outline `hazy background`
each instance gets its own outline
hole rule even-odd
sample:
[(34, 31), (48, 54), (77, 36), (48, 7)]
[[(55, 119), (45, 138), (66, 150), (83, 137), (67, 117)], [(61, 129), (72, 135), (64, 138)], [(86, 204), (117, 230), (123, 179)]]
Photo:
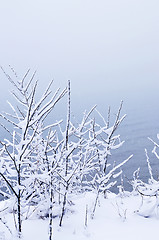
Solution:
[[(59, 86), (64, 88), (69, 78), (71, 80), (72, 96), (72, 110), (77, 114), (97, 103), (101, 111), (106, 114), (108, 105), (112, 105), (112, 113), (115, 113), (122, 98), (124, 101), (123, 113), (127, 113), (127, 118), (121, 131), (123, 138), (128, 140), (128, 146), (124, 147), (131, 152), (140, 151), (136, 157), (137, 161), (140, 161), (141, 153), (149, 143), (141, 139), (147, 139), (147, 136), (155, 137), (159, 129), (159, 107), (158, 100), (159, 78), (159, 0), (42, 0), (6, 0), (1, 2), (0, 9), (0, 64), (8, 71), (9, 64), (16, 70), (19, 76), (23, 76), (27, 69), (37, 70), (37, 77), (42, 88), (53, 78), (55, 81), (55, 88)], [(6, 103), (9, 85), (4, 75), (0, 72), (1, 93), (0, 98), (2, 111)]]

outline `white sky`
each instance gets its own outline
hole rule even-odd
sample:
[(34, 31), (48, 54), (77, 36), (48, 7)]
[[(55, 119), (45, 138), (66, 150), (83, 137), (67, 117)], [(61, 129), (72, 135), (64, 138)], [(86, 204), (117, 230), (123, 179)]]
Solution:
[[(42, 85), (54, 78), (57, 86), (65, 87), (67, 79), (71, 79), (72, 85), (72, 95), (79, 101), (80, 97), (85, 102), (91, 101), (93, 105), (100, 99), (110, 105), (114, 98), (118, 102), (121, 98), (125, 101), (132, 102), (136, 99), (152, 99), (157, 92), (159, 85), (159, 0), (13, 0), (1, 1), (0, 10), (0, 64), (6, 69), (9, 64), (15, 68), (18, 73), (23, 75), (29, 67), (33, 70), (37, 69), (39, 78)], [(7, 91), (5, 84), (7, 80), (0, 74), (1, 88), (5, 94)]]

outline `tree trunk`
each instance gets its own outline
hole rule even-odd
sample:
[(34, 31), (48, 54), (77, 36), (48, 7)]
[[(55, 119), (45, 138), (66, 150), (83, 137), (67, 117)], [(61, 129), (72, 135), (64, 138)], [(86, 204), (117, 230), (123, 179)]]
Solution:
[[(21, 191), (19, 188), (18, 193), (18, 200), (17, 198), (18, 204), (18, 237), (21, 238), (22, 227), (21, 220)], [(20, 165), (19, 163), (18, 176), (18, 184), (20, 188), (21, 182), (20, 169)]]
[(59, 225), (61, 228), (63, 219), (65, 213), (65, 209), (67, 198), (67, 196), (69, 184), (67, 184), (64, 196), (63, 203), (62, 212)]
[(50, 192), (50, 202), (49, 217), (49, 240), (52, 240), (53, 228), (53, 216), (52, 212), (53, 208), (53, 196), (54, 198), (53, 194), (52, 183), (52, 178), (51, 180), (50, 189), (51, 187)]

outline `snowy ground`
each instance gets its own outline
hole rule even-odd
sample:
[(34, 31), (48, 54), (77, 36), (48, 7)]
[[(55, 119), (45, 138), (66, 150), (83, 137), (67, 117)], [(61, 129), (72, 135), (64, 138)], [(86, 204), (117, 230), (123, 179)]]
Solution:
[[(141, 208), (139, 214), (137, 211), (140, 207), (142, 200), (141, 196), (134, 196), (129, 193), (123, 198), (111, 193), (109, 194), (107, 199), (102, 198), (101, 196), (93, 220), (91, 217), (95, 195), (92, 193), (88, 193), (74, 197), (73, 201), (75, 205), (71, 206), (64, 218), (63, 226), (59, 228), (59, 217), (54, 218), (53, 231), (53, 240), (61, 240), (65, 239), (72, 240), (109, 240), (121, 240), (155, 239), (158, 234), (158, 230), (159, 220), (156, 208), (153, 208), (156, 202), (154, 198), (145, 200), (143, 205)], [(23, 222), (23, 240), (48, 240), (48, 220), (37, 219), (33, 218)], [(12, 237), (4, 224), (0, 223), (0, 240), (8, 240), (15, 239), (13, 235)], [(6, 218), (6, 222), (9, 227), (13, 227), (13, 215), (9, 214)], [(86, 209), (88, 209), (87, 220), (86, 222)], [(87, 226), (84, 225), (87, 221)], [(2, 201), (0, 207), (3, 204)]]

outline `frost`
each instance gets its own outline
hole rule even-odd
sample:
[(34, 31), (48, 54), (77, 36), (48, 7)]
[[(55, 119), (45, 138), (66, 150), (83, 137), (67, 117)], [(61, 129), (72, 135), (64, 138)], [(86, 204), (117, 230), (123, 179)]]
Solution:
[[(50, 239), (51, 239), (53, 221), (54, 215), (54, 208), (58, 208), (58, 212), (59, 226), (61, 226), (68, 211), (72, 211), (74, 204), (71, 196), (89, 191), (96, 193), (94, 200), (92, 215), (94, 217), (100, 195), (105, 197), (109, 189), (116, 184), (115, 178), (119, 177), (122, 172), (121, 167), (131, 159), (132, 155), (126, 159), (115, 165), (109, 156), (113, 156), (114, 150), (122, 146), (124, 142), (120, 140), (120, 135), (115, 135), (118, 128), (124, 117), (120, 117), (122, 105), (121, 103), (113, 124), (110, 126), (109, 120), (103, 120), (103, 124), (99, 124), (97, 119), (92, 115), (97, 107), (96, 105), (83, 115), (81, 122), (75, 124), (71, 119), (70, 80), (68, 83), (68, 87), (59, 94), (59, 88), (52, 96), (50, 88), (51, 84), (47, 88), (40, 99), (36, 101), (37, 82), (25, 79), (20, 81), (15, 80), (11, 81), (15, 89), (13, 94), (17, 101), (17, 108), (11, 107), (13, 111), (13, 115), (10, 114), (2, 115), (3, 119), (12, 124), (12, 128), (10, 132), (10, 139), (6, 139), (1, 143), (0, 158), (1, 194), (9, 199), (15, 198), (12, 207), (13, 219), (15, 219), (15, 225), (20, 235), (21, 235), (22, 224), (24, 219), (28, 219), (35, 212), (43, 219), (48, 218)], [(68, 98), (66, 124), (61, 120), (47, 124), (47, 117), (54, 107), (66, 93)], [(30, 208), (34, 208), (31, 213)]]

